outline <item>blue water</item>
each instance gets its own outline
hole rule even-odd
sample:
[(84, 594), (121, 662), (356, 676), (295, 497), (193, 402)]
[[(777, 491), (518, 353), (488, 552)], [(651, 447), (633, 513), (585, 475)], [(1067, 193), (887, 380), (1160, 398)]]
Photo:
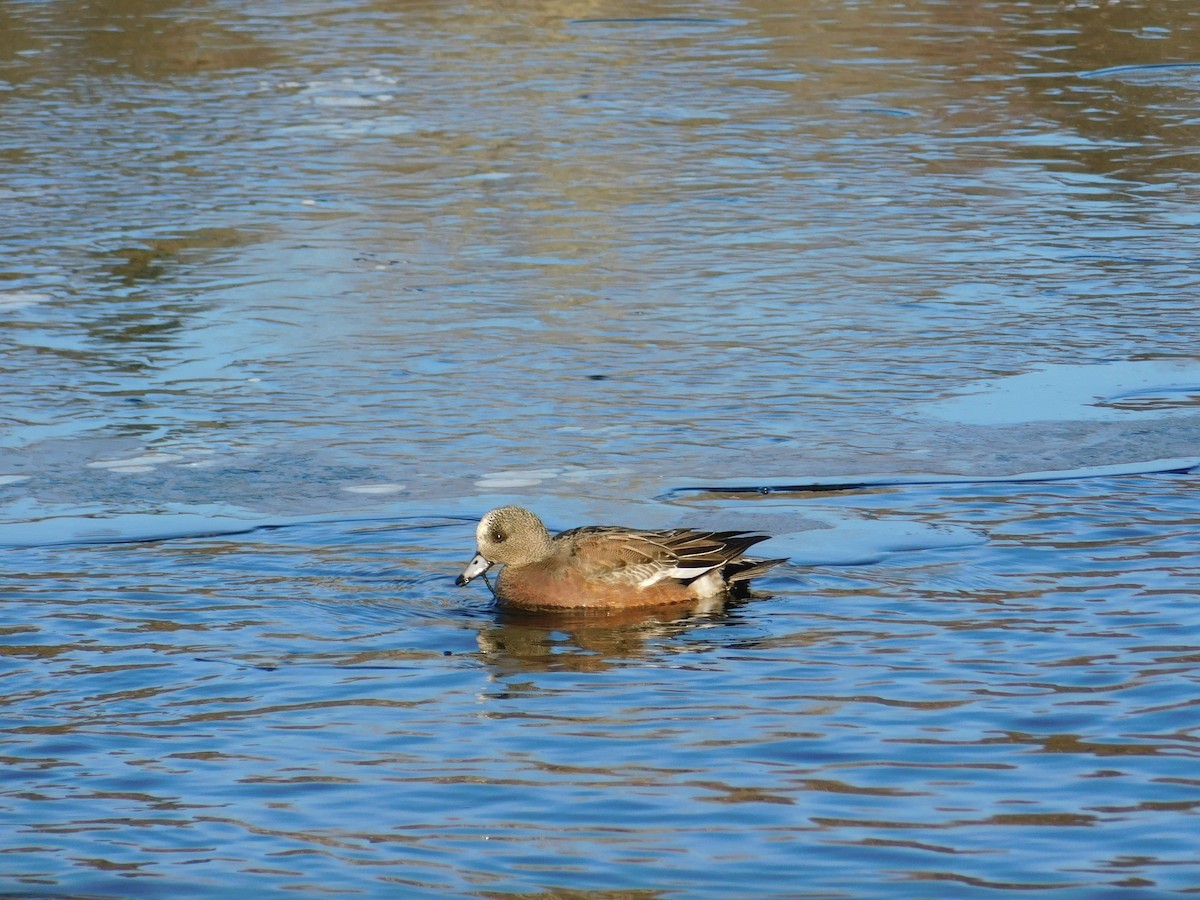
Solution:
[[(1194, 142), (1196, 14), (1185, 3), (834, 3), (641, 6), (315, 3), (166, 5), (114, 0), (86, 7), (13, 2), (0, 9), (0, 563), (0, 891), (19, 896), (208, 896), (348, 893), (368, 896), (849, 897), (1129, 897), (1200, 891), (1198, 733), (1200, 424)], [(553, 617), (497, 610), (483, 584), (455, 588), (481, 513), (507, 501), (534, 507), (554, 529), (594, 523), (763, 529), (763, 553), (790, 559), (755, 582), (754, 596), (704, 614)]]

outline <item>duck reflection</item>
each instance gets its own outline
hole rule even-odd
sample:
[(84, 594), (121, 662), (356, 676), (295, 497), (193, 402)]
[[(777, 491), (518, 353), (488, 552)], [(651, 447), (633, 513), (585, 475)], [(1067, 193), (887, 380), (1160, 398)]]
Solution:
[(726, 625), (736, 619), (736, 609), (745, 604), (747, 598), (707, 598), (683, 605), (601, 611), (556, 612), (531, 611), (497, 607), (492, 622), (481, 627), (477, 637), (479, 647), (487, 661), (502, 668), (523, 671), (602, 671), (629, 660), (650, 656), (660, 641), (693, 629)]

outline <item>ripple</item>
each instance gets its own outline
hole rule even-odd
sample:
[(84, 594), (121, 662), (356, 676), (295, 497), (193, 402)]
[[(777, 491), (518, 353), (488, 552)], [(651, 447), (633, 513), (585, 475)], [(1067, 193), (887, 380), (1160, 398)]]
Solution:
[(1200, 76), (1200, 63), (1176, 62), (1178, 63), (1156, 63), (1120, 65), (1080, 72), (1079, 78), (1113, 78), (1131, 82), (1149, 84), (1178, 83), (1184, 79), (1194, 79)]

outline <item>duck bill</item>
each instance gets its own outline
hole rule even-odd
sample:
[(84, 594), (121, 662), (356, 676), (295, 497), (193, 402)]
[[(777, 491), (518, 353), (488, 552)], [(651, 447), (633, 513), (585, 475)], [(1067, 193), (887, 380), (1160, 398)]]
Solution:
[(461, 574), (456, 578), (455, 583), (459, 587), (467, 584), (475, 578), (487, 571), (492, 566), (492, 562), (487, 559), (477, 552)]

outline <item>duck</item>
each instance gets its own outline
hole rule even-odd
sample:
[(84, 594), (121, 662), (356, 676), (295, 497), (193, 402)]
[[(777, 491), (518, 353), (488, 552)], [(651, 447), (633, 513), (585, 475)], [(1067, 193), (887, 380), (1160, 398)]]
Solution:
[(484, 575), (494, 565), (501, 564), (493, 593), (499, 604), (537, 610), (626, 609), (636, 607), (659, 607), (724, 597), (748, 589), (749, 581), (787, 559), (750, 559), (745, 554), (752, 546), (769, 539), (770, 535), (745, 531), (705, 531), (682, 528), (666, 530), (642, 530), (610, 525), (593, 525), (574, 528), (552, 536), (540, 517), (522, 506), (510, 505), (493, 509), (484, 515), (476, 527), (476, 553), (454, 583), (460, 587)]

